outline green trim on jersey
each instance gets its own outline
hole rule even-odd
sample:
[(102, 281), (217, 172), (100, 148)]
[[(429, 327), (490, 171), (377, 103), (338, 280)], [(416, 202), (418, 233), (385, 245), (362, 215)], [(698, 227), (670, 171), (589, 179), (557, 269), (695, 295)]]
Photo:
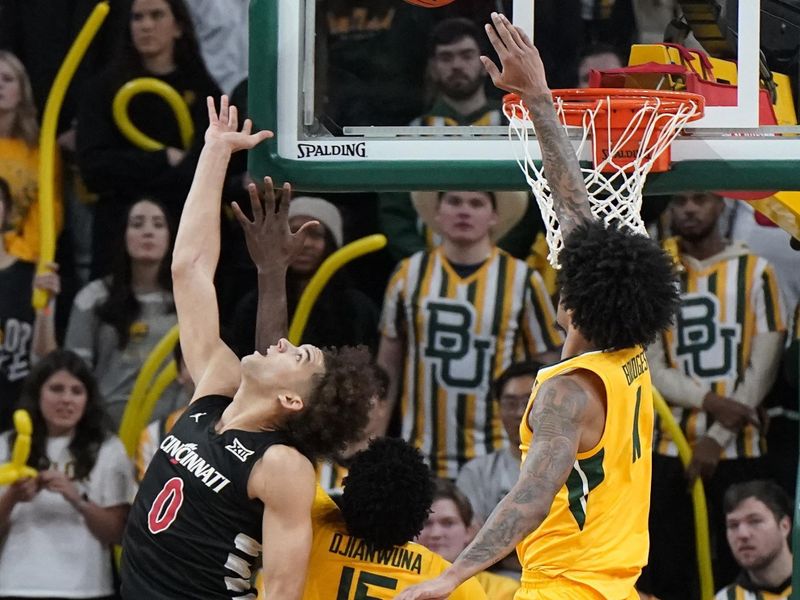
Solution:
[(579, 527), (582, 531), (585, 524), (589, 494), (604, 480), (605, 476), (603, 467), (604, 449), (601, 448), (595, 455), (589, 458), (576, 461), (568, 477), (566, 484), (568, 495), (570, 511), (573, 515)]

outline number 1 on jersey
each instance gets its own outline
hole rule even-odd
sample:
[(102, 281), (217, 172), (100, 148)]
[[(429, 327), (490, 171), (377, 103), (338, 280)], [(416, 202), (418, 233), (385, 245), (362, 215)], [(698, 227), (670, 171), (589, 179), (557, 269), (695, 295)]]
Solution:
[(639, 414), (641, 402), (642, 392), (641, 386), (639, 386), (636, 393), (636, 401), (634, 414), (632, 438), (633, 444), (632, 462), (635, 463), (642, 455), (641, 441), (639, 431)]

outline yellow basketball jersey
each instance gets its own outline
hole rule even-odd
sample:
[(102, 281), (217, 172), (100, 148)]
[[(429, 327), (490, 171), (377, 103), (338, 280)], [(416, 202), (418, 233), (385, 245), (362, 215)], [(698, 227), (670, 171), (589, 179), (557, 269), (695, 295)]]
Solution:
[[(448, 567), (449, 563), (437, 554), (413, 542), (387, 550), (373, 550), (364, 540), (348, 535), (339, 509), (326, 493), (318, 487), (313, 512), (314, 532), (303, 600), (354, 600), (358, 598), (372, 598), (376, 600), (388, 600), (394, 598), (403, 589), (436, 577)], [(454, 600), (486, 600), (486, 596), (477, 580), (472, 578), (457, 588), (450, 598)]]
[(522, 581), (527, 584), (558, 577), (595, 589), (603, 598), (628, 598), (648, 555), (648, 517), (650, 497), (652, 440), (654, 420), (650, 374), (645, 352), (640, 346), (616, 351), (586, 353), (542, 369), (538, 373), (520, 428), (522, 459), (526, 458), (533, 437), (528, 418), (540, 386), (551, 378), (580, 368), (595, 373), (604, 383), (607, 401), (605, 428), (599, 443), (590, 451), (579, 453), (565, 485), (559, 490), (543, 523), (520, 543), (517, 549), (523, 569)]
[(475, 579), (479, 582), (485, 593), (488, 600), (513, 600), (519, 588), (519, 582), (511, 578), (487, 571), (476, 573)]

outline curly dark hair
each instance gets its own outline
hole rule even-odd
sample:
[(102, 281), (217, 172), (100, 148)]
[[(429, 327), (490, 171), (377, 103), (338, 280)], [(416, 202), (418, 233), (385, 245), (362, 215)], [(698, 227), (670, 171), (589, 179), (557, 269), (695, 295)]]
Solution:
[(653, 240), (615, 225), (606, 226), (600, 221), (590, 221), (580, 225), (566, 237), (559, 258), (561, 268), (558, 274), (558, 282), (561, 292), (560, 301), (564, 309), (572, 311), (572, 323), (585, 338), (600, 349), (611, 350), (647, 344), (655, 340), (657, 334), (671, 324), (679, 302), (679, 293), (673, 261)]
[[(36, 469), (46, 469), (50, 466), (46, 450), (48, 436), (46, 423), (42, 414), (40, 406), (41, 391), (45, 383), (51, 376), (60, 371), (66, 371), (82, 383), (87, 393), (87, 400), (83, 414), (76, 426), (74, 434), (68, 448), (74, 459), (74, 472), (71, 477), (77, 481), (88, 477), (96, 462), (99, 450), (108, 434), (103, 425), (104, 414), (96, 381), (88, 365), (76, 354), (67, 350), (55, 350), (39, 361), (31, 371), (25, 381), (17, 407), (29, 411), (33, 427), (31, 450), (27, 464)], [(16, 436), (15, 431), (9, 438), (9, 453), (13, 446)]]
[(330, 348), (324, 350), (325, 373), (316, 377), (306, 408), (288, 417), (285, 426), (298, 448), (312, 460), (322, 457), (333, 457), (339, 454), (348, 443), (359, 440), (368, 422), (371, 409), (380, 390), (368, 349), (362, 346), (354, 347), (344, 346), (338, 349)]
[(368, 448), (354, 455), (344, 482), (344, 488), (341, 500), (341, 510), (349, 534), (363, 539), (375, 549), (386, 549), (404, 544), (413, 539), (422, 529), (433, 501), (434, 485), (431, 473), (420, 452), (404, 440), (393, 438), (378, 438), (369, 443)]

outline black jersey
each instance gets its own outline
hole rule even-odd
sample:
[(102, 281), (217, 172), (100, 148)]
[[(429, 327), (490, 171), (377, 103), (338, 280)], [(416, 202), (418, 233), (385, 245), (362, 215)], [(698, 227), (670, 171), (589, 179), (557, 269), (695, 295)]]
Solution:
[(248, 498), (247, 485), (252, 467), (270, 445), (289, 444), (286, 434), (281, 432), (248, 432), (232, 429), (219, 434), (213, 428), (231, 399), (223, 396), (206, 396), (195, 401), (185, 412), (161, 443), (142, 481), (131, 511), (123, 541), (123, 557), (121, 571), (123, 598), (133, 600), (184, 600), (188, 598), (255, 600), (257, 591), (250, 585), (252, 568), (261, 551), (263, 502)]
[(0, 432), (12, 426), (12, 413), (20, 394), (23, 382), (30, 370), (30, 354), (35, 316), (31, 303), (32, 284), (35, 273), (35, 264), (18, 260), (10, 266), (0, 270)]

